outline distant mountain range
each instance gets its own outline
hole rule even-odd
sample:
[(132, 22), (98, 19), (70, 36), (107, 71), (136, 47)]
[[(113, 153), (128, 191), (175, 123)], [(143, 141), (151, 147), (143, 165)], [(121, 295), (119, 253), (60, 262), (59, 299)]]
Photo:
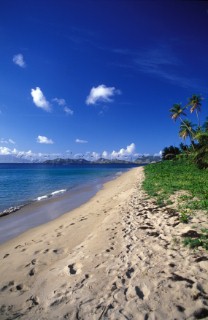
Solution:
[(135, 162), (138, 163), (146, 163), (157, 162), (161, 161), (162, 157), (161, 159), (161, 156), (148, 155), (149, 156), (142, 156), (136, 159)]
[(20, 158), (10, 155), (0, 155), (0, 163), (35, 163), (54, 164), (59, 165), (80, 164), (112, 164), (110, 163), (119, 164), (130, 164), (134, 163), (139, 164), (144, 164), (148, 163), (161, 161), (161, 157), (157, 156), (142, 156), (138, 158), (134, 161), (130, 161), (117, 159), (111, 159), (113, 160), (102, 158), (97, 159), (99, 160), (93, 161), (89, 161), (85, 159), (69, 159), (57, 158), (52, 160), (40, 161), (36, 160), (34, 161), (30, 161), (24, 158)]
[(101, 158), (95, 161), (89, 161), (85, 159), (66, 159), (59, 158), (52, 160), (47, 160), (43, 162), (46, 164), (61, 164), (65, 165), (72, 164), (103, 164), (120, 163), (124, 163), (128, 164), (132, 163), (131, 161), (127, 161), (121, 160), (116, 159), (112, 160)]
[(70, 164), (113, 164), (135, 164), (140, 164), (144, 163), (144, 164), (148, 163), (161, 161), (161, 157), (157, 156), (142, 156), (142, 157), (137, 159), (134, 161), (129, 161), (125, 160), (115, 159), (109, 160), (111, 159), (100, 158), (97, 160), (93, 161), (89, 161), (85, 159), (65, 159), (59, 158), (52, 160), (48, 160), (44, 161), (44, 163), (49, 164), (61, 164), (65, 165)]

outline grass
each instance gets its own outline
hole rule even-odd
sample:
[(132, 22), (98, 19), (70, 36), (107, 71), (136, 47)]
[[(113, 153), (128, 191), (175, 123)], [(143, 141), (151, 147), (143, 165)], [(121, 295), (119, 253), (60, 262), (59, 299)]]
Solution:
[(206, 229), (201, 229), (201, 234), (196, 238), (186, 237), (183, 242), (185, 246), (189, 246), (191, 248), (196, 248), (201, 247), (207, 250), (208, 250), (208, 229), (204, 228)]
[[(170, 196), (179, 191), (187, 192), (187, 194), (183, 194), (178, 197), (178, 202), (179, 220), (183, 223), (189, 223), (194, 213), (191, 211), (198, 210), (204, 210), (208, 212), (208, 170), (200, 170), (192, 163), (183, 159), (166, 161), (145, 166), (145, 179), (143, 183), (143, 187), (147, 194), (152, 197), (155, 197), (158, 205), (162, 206), (171, 204)], [(208, 229), (203, 228), (197, 238), (188, 237), (184, 239), (183, 243), (191, 248), (195, 248), (202, 247), (208, 250)]]
[(178, 160), (176, 161), (165, 161), (155, 164), (151, 164), (145, 167), (145, 176), (146, 178), (143, 184), (144, 189), (148, 194), (150, 196), (156, 197), (157, 201), (161, 204), (168, 204), (167, 201), (170, 202), (169, 198), (174, 192), (183, 190), (189, 192), (190, 196), (181, 196), (181, 200), (186, 201), (186, 208), (189, 208), (193, 210), (198, 210), (200, 209), (208, 211), (208, 170), (202, 170), (198, 169), (195, 165), (187, 161), (183, 160)]

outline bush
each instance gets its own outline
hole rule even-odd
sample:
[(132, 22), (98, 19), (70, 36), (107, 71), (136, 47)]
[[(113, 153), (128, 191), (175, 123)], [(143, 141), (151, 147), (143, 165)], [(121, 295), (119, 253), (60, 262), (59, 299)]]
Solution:
[(177, 147), (171, 146), (169, 147), (165, 147), (162, 152), (162, 160), (171, 160), (177, 158), (175, 157), (181, 153), (181, 152), (179, 148)]
[(208, 168), (208, 133), (202, 132), (204, 133), (200, 133), (197, 138), (199, 142), (197, 146), (194, 158), (194, 161), (198, 167), (198, 168), (203, 169)]

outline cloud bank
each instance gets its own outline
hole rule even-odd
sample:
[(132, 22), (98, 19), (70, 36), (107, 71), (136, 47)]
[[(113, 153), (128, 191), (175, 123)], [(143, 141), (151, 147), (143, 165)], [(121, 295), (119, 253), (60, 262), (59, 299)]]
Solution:
[(53, 140), (50, 139), (44, 136), (39, 135), (37, 138), (37, 142), (41, 144), (53, 144), (54, 143)]
[(43, 93), (39, 87), (36, 87), (36, 89), (31, 89), (31, 95), (33, 99), (34, 104), (38, 107), (48, 112), (52, 111), (51, 110), (51, 107), (49, 102), (46, 99)]
[(136, 147), (134, 143), (131, 143), (130, 145), (125, 148), (127, 149), (123, 148), (118, 151), (114, 151), (111, 153), (111, 157), (114, 158), (123, 158), (121, 159), (133, 157)]
[(109, 102), (113, 101), (112, 98), (114, 96), (121, 93), (122, 92), (114, 87), (108, 87), (103, 84), (97, 87), (93, 87), (90, 92), (87, 98), (86, 99), (86, 104), (89, 105), (93, 105), (100, 102)]
[(14, 55), (13, 58), (13, 62), (17, 65), (22, 68), (25, 68), (26, 67), (26, 63), (25, 62), (22, 54), (16, 54), (18, 55)]
[[(18, 158), (22, 158), (31, 161), (43, 161), (51, 159), (62, 158), (87, 159), (85, 160), (94, 161), (100, 158), (110, 159), (111, 160), (115, 159), (131, 161), (135, 160), (144, 156), (149, 156), (149, 154), (141, 154), (135, 153), (136, 146), (133, 142), (130, 145), (117, 151), (108, 152), (106, 151), (99, 153), (95, 151), (91, 152), (90, 151), (83, 153), (78, 153), (74, 155), (72, 151), (68, 150), (62, 153), (33, 153), (31, 150), (27, 151), (20, 151), (15, 148), (11, 149), (7, 147), (0, 146), (0, 156), (9, 155), (14, 156)], [(42, 136), (38, 136), (37, 140), (42, 141), (41, 143), (51, 144), (54, 142), (46, 137)], [(153, 155), (155, 156), (161, 156), (161, 150), (159, 153)], [(79, 140), (81, 139), (76, 139)]]

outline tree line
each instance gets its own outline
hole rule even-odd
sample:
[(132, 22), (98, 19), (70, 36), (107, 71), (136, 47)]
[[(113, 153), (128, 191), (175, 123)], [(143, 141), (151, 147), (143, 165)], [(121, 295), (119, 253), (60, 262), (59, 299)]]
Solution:
[[(192, 161), (201, 169), (208, 168), (208, 116), (205, 121), (202, 125), (200, 119), (200, 114), (202, 106), (203, 97), (200, 95), (193, 94), (188, 100), (188, 103), (184, 106), (181, 104), (174, 104), (170, 110), (171, 118), (175, 121), (179, 120), (180, 122), (179, 135), (184, 141), (189, 138), (190, 144), (181, 143), (179, 147), (170, 146), (163, 149), (162, 158), (164, 160), (168, 160), (176, 158), (185, 157)], [(197, 124), (193, 124), (189, 119), (187, 115), (187, 110), (190, 114), (195, 113), (196, 117)]]

